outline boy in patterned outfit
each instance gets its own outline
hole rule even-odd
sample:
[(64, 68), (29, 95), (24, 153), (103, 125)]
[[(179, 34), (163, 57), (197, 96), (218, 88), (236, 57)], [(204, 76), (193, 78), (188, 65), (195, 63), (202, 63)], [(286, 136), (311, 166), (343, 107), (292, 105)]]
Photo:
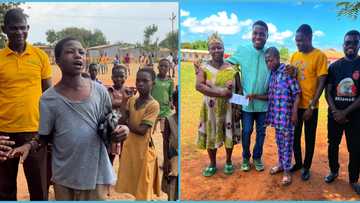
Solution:
[(297, 121), (297, 111), (300, 98), (300, 89), (296, 78), (293, 78), (285, 73), (285, 64), (281, 64), (279, 51), (274, 47), (270, 47), (265, 52), (265, 60), (268, 67), (271, 71), (269, 86), (268, 95), (248, 95), (249, 99), (257, 99), (264, 100), (268, 99), (269, 104), (266, 119), (266, 124), (275, 128), (276, 136), (276, 141), (278, 148), (278, 155), (279, 161), (278, 165), (271, 168), (270, 173), (273, 175), (284, 171), (281, 183), (288, 186), (291, 182), (291, 177), (290, 172), (291, 166), (292, 152), (294, 137), (294, 128)]

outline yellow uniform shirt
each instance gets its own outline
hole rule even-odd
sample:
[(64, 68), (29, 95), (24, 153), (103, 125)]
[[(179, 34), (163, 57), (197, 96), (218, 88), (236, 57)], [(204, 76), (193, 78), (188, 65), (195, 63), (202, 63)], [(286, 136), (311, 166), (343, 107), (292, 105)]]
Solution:
[(48, 56), (45, 52), (29, 44), (26, 44), (26, 49), (22, 54), (18, 54), (7, 47), (1, 50), (0, 51), (0, 132), (14, 133), (17, 132), (34, 132), (38, 131), (39, 117), (39, 101), (42, 91), (41, 80), (51, 78), (52, 71)]
[[(298, 70), (297, 78), (301, 89), (301, 96), (300, 100), (299, 107), (304, 109), (308, 108), (310, 104), (310, 100), (314, 98), (316, 91), (318, 83), (318, 77), (323, 75), (327, 75), (328, 71), (327, 66), (327, 58), (325, 54), (318, 49), (314, 48), (310, 53), (303, 53), (298, 51), (293, 54), (290, 59), (290, 64), (296, 66)], [(315, 105), (318, 107), (318, 104)]]

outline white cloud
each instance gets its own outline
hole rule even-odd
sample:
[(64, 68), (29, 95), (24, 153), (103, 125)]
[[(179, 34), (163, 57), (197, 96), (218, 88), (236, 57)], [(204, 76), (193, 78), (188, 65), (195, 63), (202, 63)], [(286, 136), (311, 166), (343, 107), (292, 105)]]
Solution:
[(186, 17), (190, 15), (190, 12), (182, 9), (180, 11), (180, 16), (182, 17)]
[(317, 4), (312, 8), (316, 9), (319, 8), (323, 6), (322, 4)]
[[(293, 32), (289, 30), (284, 30), (286, 31), (279, 32), (276, 26), (275, 25), (271, 23), (267, 23), (268, 27), (268, 31), (269, 35), (267, 42), (271, 42), (279, 44), (284, 44), (284, 41), (289, 38), (293, 36)], [(252, 35), (252, 30), (251, 30), (246, 33), (242, 35), (242, 39), (251, 39)]]
[(313, 33), (314, 38), (315, 37), (321, 37), (325, 35), (325, 33), (323, 31), (317, 30)]
[(195, 17), (189, 17), (185, 19), (182, 23), (182, 26), (187, 27), (191, 33), (205, 33), (218, 32), (219, 34), (228, 35), (232, 35), (240, 32), (243, 27), (246, 27), (251, 25), (253, 21), (249, 19), (243, 21), (239, 21), (236, 15), (237, 14), (232, 13), (228, 16), (227, 12), (226, 11), (222, 11), (215, 14), (214, 14), (203, 19), (199, 20)]
[[(103, 32), (110, 43), (114, 43), (120, 41), (132, 43), (143, 41), (143, 35), (145, 27), (152, 24), (158, 25), (158, 30), (155, 34), (153, 39), (159, 38), (159, 40), (164, 39), (166, 35), (172, 28), (169, 19), (172, 13), (178, 13), (178, 3), (176, 2), (113, 2), (27, 2), (21, 5), (21, 6), (29, 16), (28, 20), (30, 27), (29, 42), (46, 42), (46, 37), (45, 32), (50, 29), (54, 29), (58, 31), (67, 27), (79, 27), (92, 30), (99, 29)], [(174, 24), (174, 29), (177, 29), (177, 18)]]

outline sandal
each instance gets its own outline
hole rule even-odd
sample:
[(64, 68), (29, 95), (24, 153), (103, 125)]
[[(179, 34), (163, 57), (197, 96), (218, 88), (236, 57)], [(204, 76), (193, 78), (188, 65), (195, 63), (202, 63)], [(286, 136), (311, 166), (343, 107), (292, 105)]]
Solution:
[(229, 175), (230, 175), (234, 172), (234, 168), (232, 164), (230, 163), (231, 164), (226, 163), (224, 167), (224, 174)]
[(290, 185), (292, 181), (292, 178), (290, 174), (286, 173), (285, 172), (282, 181), (281, 179), (281, 184), (284, 186)]
[(212, 176), (216, 173), (217, 169), (216, 167), (212, 167), (208, 166), (209, 167), (206, 167), (203, 171), (202, 175), (205, 177), (210, 177)]
[(277, 174), (278, 173), (283, 172), (283, 168), (279, 166), (275, 166), (270, 169), (270, 174), (273, 175)]

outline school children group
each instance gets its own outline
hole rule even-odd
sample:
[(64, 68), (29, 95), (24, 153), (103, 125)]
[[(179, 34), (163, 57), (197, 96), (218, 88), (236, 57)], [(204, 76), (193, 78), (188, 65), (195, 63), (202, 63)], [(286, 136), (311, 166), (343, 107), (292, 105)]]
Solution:
[[(171, 63), (166, 59), (161, 59), (158, 66), (159, 72), (157, 76), (153, 68), (145, 67), (139, 69), (136, 75), (136, 87), (124, 87), (128, 71), (126, 65), (115, 64), (112, 70), (113, 87), (106, 88), (96, 77), (97, 65), (92, 63), (89, 67), (90, 76), (84, 73), (86, 51), (76, 38), (68, 37), (61, 40), (55, 45), (55, 60), (62, 73), (60, 81), (52, 87), (51, 81), (52, 71), (47, 55), (39, 49), (26, 42), (29, 26), (25, 15), (21, 9), (11, 9), (5, 13), (3, 30), (8, 38), (8, 45), (0, 51), (0, 175), (0, 200), (16, 200), (17, 191), (16, 180), (19, 160), (23, 163), (24, 171), (27, 181), (31, 200), (48, 200), (48, 188), (46, 154), (48, 143), (52, 143), (51, 164), (51, 180), (54, 184), (55, 200), (106, 200), (110, 185), (115, 185), (116, 192), (132, 194), (138, 200), (151, 200), (160, 195), (161, 181), (170, 200), (177, 200), (177, 116), (177, 93), (174, 89), (173, 79), (167, 77)], [(158, 122), (160, 122), (164, 145), (164, 174), (162, 182), (159, 174), (158, 156), (153, 140), (153, 130)], [(100, 123), (110, 125), (107, 139), (99, 135)], [(118, 154), (120, 161), (117, 178), (111, 163)]]
[[(268, 28), (266, 23), (260, 20), (254, 23), (252, 27), (252, 44), (248, 46), (239, 46), (233, 55), (224, 60), (224, 43), (217, 33), (210, 36), (208, 40), (208, 48), (211, 60), (203, 62), (195, 62), (196, 82), (196, 90), (204, 95), (201, 108), (197, 142), (198, 147), (207, 150), (210, 161), (209, 165), (201, 171), (203, 176), (210, 177), (217, 173), (216, 154), (218, 148), (224, 145), (226, 150), (226, 162), (222, 172), (229, 175), (234, 172), (234, 166), (231, 159), (234, 145), (241, 142), (242, 146), (242, 162), (240, 167), (241, 171), (249, 171), (254, 166), (257, 171), (261, 171), (265, 169), (262, 157), (266, 125), (275, 128), (275, 135), (278, 152), (278, 164), (270, 168), (271, 176), (282, 172), (283, 176), (281, 181), (282, 185), (289, 185), (292, 181), (292, 173), (301, 169), (301, 180), (308, 181), (311, 175), (310, 171), (315, 147), (316, 132), (318, 117), (319, 98), (325, 88), (325, 97), (328, 104), (328, 158), (330, 171), (324, 178), (325, 183), (332, 183), (338, 176), (340, 167), (338, 161), (339, 145), (344, 131), (349, 155), (348, 173), (350, 185), (356, 193), (360, 194), (359, 176), (360, 168), (360, 96), (360, 58), (358, 54), (360, 43), (360, 33), (356, 30), (345, 32), (343, 44), (344, 57), (329, 65), (325, 54), (320, 50), (312, 46), (312, 30), (309, 25), (303, 24), (296, 30), (295, 41), (298, 50), (291, 57), (288, 64), (280, 63), (280, 52), (275, 47), (265, 48), (266, 41), (268, 37)], [(235, 94), (244, 95), (250, 102), (246, 105), (240, 105), (230, 102), (230, 98)], [(253, 131), (254, 121), (256, 125), (256, 136), (254, 148), (250, 151), (250, 136)], [(303, 124), (305, 128), (305, 157), (302, 159), (301, 137)], [(292, 154), (296, 162), (292, 165)]]

